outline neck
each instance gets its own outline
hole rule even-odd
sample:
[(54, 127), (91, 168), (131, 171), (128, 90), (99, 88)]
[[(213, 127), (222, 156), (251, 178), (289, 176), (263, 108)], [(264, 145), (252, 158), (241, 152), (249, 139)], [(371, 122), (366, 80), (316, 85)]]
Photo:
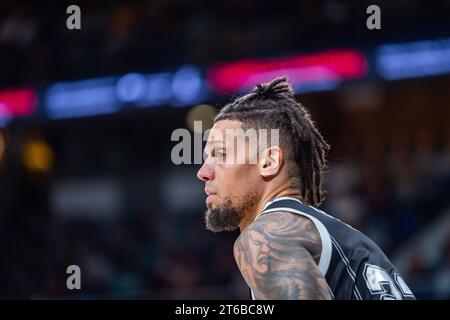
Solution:
[(291, 196), (289, 197), (300, 198), (301, 195), (297, 189), (290, 187), (285, 187), (278, 189), (272, 190), (264, 193), (254, 211), (249, 212), (242, 220), (239, 226), (241, 232), (252, 223), (258, 214), (263, 211), (265, 205), (271, 200), (275, 198)]

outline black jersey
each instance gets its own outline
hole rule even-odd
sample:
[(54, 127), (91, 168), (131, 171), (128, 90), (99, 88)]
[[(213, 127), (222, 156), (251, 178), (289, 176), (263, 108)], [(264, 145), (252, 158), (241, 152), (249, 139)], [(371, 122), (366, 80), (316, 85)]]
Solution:
[(263, 214), (279, 211), (286, 211), (309, 218), (314, 224), (320, 234), (322, 245), (322, 250), (318, 267), (325, 278), (331, 290), (334, 299), (356, 300), (371, 299), (392, 299), (415, 299), (413, 294), (395, 268), (380, 248), (366, 236), (357, 230), (321, 210), (305, 204), (297, 199), (289, 197), (281, 197), (270, 201), (256, 218)]

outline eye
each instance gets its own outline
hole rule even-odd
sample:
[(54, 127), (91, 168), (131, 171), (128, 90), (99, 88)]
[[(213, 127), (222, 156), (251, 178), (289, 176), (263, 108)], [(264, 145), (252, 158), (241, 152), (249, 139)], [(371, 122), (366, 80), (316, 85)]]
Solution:
[(216, 152), (215, 153), (215, 157), (220, 158), (218, 159), (223, 159), (225, 157), (225, 153), (222, 151), (218, 151)]

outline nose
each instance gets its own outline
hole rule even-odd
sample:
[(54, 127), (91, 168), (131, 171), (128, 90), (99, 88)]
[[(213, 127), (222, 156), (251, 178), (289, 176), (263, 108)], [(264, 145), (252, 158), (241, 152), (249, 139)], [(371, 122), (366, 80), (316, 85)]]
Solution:
[(197, 177), (201, 180), (207, 182), (205, 181), (213, 180), (214, 178), (214, 170), (211, 165), (209, 165), (206, 163), (204, 163), (197, 173)]

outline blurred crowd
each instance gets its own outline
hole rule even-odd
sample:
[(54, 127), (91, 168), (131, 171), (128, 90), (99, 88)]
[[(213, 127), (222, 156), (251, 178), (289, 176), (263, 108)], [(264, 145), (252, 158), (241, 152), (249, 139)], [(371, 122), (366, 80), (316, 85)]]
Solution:
[[(132, 71), (162, 71), (188, 63), (204, 66), (218, 61), (253, 56), (269, 56), (317, 49), (325, 43), (330, 47), (368, 41), (365, 27), (366, 9), (372, 2), (327, 0), (319, 1), (236, 1), (177, 0), (169, 1), (156, 0), (146, 1), (108, 2), (107, 7), (103, 2), (77, 1), (81, 11), (81, 30), (69, 31), (66, 27), (66, 8), (72, 3), (48, 1), (36, 2), (20, 0), (0, 2), (0, 73), (7, 76), (0, 79), (0, 85), (46, 84), (55, 81), (114, 74)], [(439, 27), (439, 23), (449, 23), (446, 17), (450, 12), (449, 1), (432, 1), (417, 0), (410, 2), (377, 1), (383, 8), (383, 25), (388, 29), (391, 39), (397, 32), (403, 36), (416, 30), (426, 36), (428, 25), (434, 33), (445, 28)], [(377, 33), (381, 41), (385, 35), (384, 28)], [(414, 23), (420, 17), (421, 25)]]
[(387, 141), (383, 141), (380, 135), (369, 135), (360, 145), (352, 146), (352, 137), (338, 143), (348, 150), (344, 153), (344, 159), (335, 161), (328, 172), (327, 181), (328, 198), (323, 206), (338, 217), (359, 229), (364, 230), (372, 236), (388, 253), (392, 253), (403, 241), (407, 241), (446, 209), (450, 206), (450, 141), (442, 137), (438, 139), (433, 137), (428, 131), (423, 130), (412, 136), (400, 133), (392, 137)]
[[(184, 122), (184, 108), (161, 108), (146, 117), (118, 118), (109, 123), (97, 119), (72, 126), (56, 121), (17, 127), (0, 133), (0, 298), (98, 298), (215, 299), (224, 298), (249, 299), (249, 292), (234, 261), (232, 247), (238, 232), (213, 234), (205, 230), (203, 219), (204, 202), (193, 197), (198, 204), (174, 214), (172, 203), (162, 195), (165, 170), (159, 163), (168, 159), (166, 136), (160, 132)], [(365, 25), (367, 1), (242, 1), (172, 0), (110, 2), (76, 1), (81, 9), (81, 30), (68, 31), (66, 7), (72, 3), (48, 1), (35, 2), (19, 0), (0, 2), (0, 88), (32, 84), (37, 89), (53, 82), (133, 72), (161, 72), (188, 63), (202, 68), (219, 61), (249, 57), (268, 57), (341, 46), (363, 47), (371, 45)], [(417, 243), (426, 242), (433, 227), (444, 227), (450, 212), (450, 135), (422, 130), (412, 135), (401, 131), (403, 127), (399, 122), (399, 132), (386, 138), (381, 132), (364, 136), (358, 131), (336, 139), (331, 136), (332, 148), (325, 186), (328, 195), (322, 209), (369, 235), (395, 262), (400, 261), (402, 276), (419, 298), (450, 298), (450, 226), (432, 249), (435, 254), (431, 258)], [(53, 182), (76, 177), (88, 178), (107, 173), (119, 180), (132, 170), (134, 174), (123, 188), (130, 189), (120, 214), (112, 216), (59, 215), (51, 205)], [(383, 8), (383, 28), (369, 38), (374, 44), (448, 35), (450, 1), (377, 1)], [(32, 175), (22, 163), (20, 136), (33, 126), (49, 134), (48, 146), (42, 143), (31, 146), (48, 168), (47, 174)], [(80, 265), (82, 274), (81, 291), (67, 290), (67, 266)], [(440, 106), (433, 106), (428, 95), (418, 95), (419, 106), (449, 108), (444, 99), (433, 100)], [(408, 98), (402, 97), (389, 103), (406, 105), (405, 112), (410, 112)], [(132, 193), (150, 186), (150, 196)], [(148, 185), (140, 185), (135, 181), (149, 175)], [(189, 180), (184, 190), (198, 187)], [(192, 181), (196, 180), (196, 169), (191, 167)], [(191, 194), (186, 191), (187, 196), (175, 195), (181, 202)], [(168, 170), (177, 175), (172, 162)], [(442, 81), (437, 87), (444, 88), (448, 82)], [(417, 98), (406, 89), (411, 101)]]
[[(192, 298), (212, 299), (219, 298), (248, 299), (248, 290), (234, 262), (232, 247), (238, 232), (214, 234), (205, 230), (202, 215), (203, 203), (199, 203), (198, 210), (174, 216), (166, 210), (167, 204), (151, 201), (135, 210), (127, 210), (117, 218), (73, 217), (62, 217), (46, 211), (45, 207), (15, 215), (2, 215), (0, 224), (1, 252), (0, 274), (9, 276), (0, 276), (0, 297), (7, 298), (154, 298), (159, 299)], [(338, 158), (332, 155), (326, 181), (327, 198), (322, 208), (343, 221), (357, 228), (376, 241), (391, 259), (413, 238), (418, 236), (432, 224), (440, 221), (450, 208), (450, 140), (433, 138), (426, 130), (414, 136), (398, 135), (386, 142), (375, 136), (369, 136), (358, 145), (351, 136), (341, 140), (334, 145), (342, 156)], [(450, 227), (446, 239), (441, 245), (438, 259), (430, 262), (423, 259), (423, 252), (417, 252), (402, 272), (405, 279), (419, 298), (450, 298), (449, 282), (450, 270)], [(78, 292), (66, 290), (66, 267), (72, 264), (78, 264), (82, 271), (82, 290)], [(191, 178), (196, 179), (194, 169)]]
[[(419, 298), (450, 298), (450, 263), (448, 251), (450, 246), (450, 225), (444, 226), (446, 234), (443, 239), (437, 240), (428, 248), (419, 245), (432, 235), (428, 230), (435, 225), (445, 221), (446, 217), (450, 216), (450, 139), (445, 137), (435, 138), (428, 131), (424, 130), (412, 136), (400, 133), (384, 143), (378, 135), (368, 136), (360, 148), (351, 146), (351, 138), (342, 142), (343, 148), (354, 149), (341, 160), (336, 162), (330, 167), (327, 184), (328, 196), (324, 205), (324, 209), (368, 235), (393, 259), (406, 250), (413, 252), (410, 256), (403, 257), (401, 272)], [(421, 250), (434, 251), (433, 259), (428, 259), (427, 253)]]

